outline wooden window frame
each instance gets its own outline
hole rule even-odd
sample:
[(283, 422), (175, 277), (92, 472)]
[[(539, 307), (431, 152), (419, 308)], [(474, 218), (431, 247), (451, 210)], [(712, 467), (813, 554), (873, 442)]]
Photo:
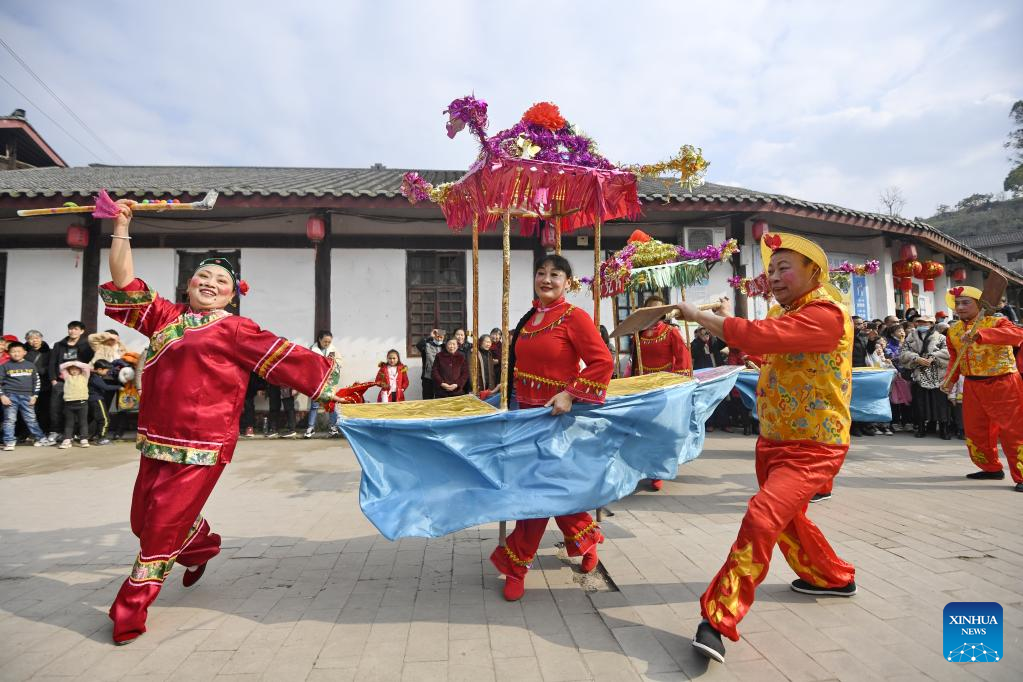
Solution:
[[(464, 251), (406, 250), (406, 357), (421, 357), (416, 344), (434, 328), (444, 328), (451, 334), (458, 328), (465, 328), (467, 321), (467, 313), (466, 298), (467, 294), (466, 255)], [(417, 293), (434, 293), (434, 313), (430, 328), (424, 330), (421, 326), (413, 321), (414, 298)], [(413, 281), (412, 270), (414, 259), (431, 256), (433, 260), (433, 282), (428, 284), (409, 284)], [(442, 314), (440, 310), (440, 294), (457, 294), (459, 305), (457, 324), (449, 320), (441, 320)], [(457, 273), (458, 284), (440, 283), (442, 270), (440, 264), (442, 258), (454, 258), (456, 264), (452, 271)]]

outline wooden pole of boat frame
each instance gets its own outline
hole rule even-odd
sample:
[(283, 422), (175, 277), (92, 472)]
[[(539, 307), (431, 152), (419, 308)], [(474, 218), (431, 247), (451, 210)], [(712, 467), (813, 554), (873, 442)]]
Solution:
[[(619, 376), (620, 358), (620, 343), (617, 338), (611, 340), (614, 344), (614, 359), (615, 363), (613, 377)], [(618, 295), (612, 297), (612, 311), (615, 327), (619, 322), (619, 316), (620, 314), (618, 302)]]
[[(639, 376), (643, 374), (643, 368), (640, 339), (640, 333), (633, 334), (633, 342), (636, 353), (636, 362), (637, 366), (633, 368), (632, 375)], [(634, 313), (638, 308), (638, 296), (635, 291), (629, 291), (630, 301), (630, 308)]]
[[(508, 408), (508, 368), (510, 345), (511, 341), (509, 329), (510, 287), (510, 238), (511, 220), (510, 211), (506, 210), (502, 217), (502, 317), (501, 374), (500, 409), (505, 412)], [(499, 546), (506, 546), (507, 534), (507, 521), (501, 521), (499, 525)]]
[(472, 334), (471, 345), (474, 357), (471, 366), (471, 384), (473, 394), (478, 395), (479, 391), (480, 350), (478, 346), (479, 340), (479, 258), (479, 214), (473, 216), (472, 229), (472, 286), (473, 290), (472, 301)]

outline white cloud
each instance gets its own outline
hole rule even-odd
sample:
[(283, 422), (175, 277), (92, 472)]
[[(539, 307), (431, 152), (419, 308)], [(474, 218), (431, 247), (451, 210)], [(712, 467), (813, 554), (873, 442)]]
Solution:
[[(909, 200), (906, 215), (928, 215), (937, 203), (951, 203), (973, 192), (998, 190), (1009, 167), (1000, 145), (1009, 129), (1008, 108), (1023, 95), (1020, 46), (1023, 10), (1014, 2), (866, 2), (844, 5), (808, 2), (638, 3), (629, 9), (608, 0), (494, 3), (448, 0), (444, 3), (280, 2), (179, 2), (171, 6), (121, 2), (37, 2), (13, 0), (0, 7), (0, 33), (126, 161), (143, 164), (367, 166), (378, 161), (393, 167), (463, 168), (476, 153), (469, 136), (446, 139), (441, 111), (451, 99), (473, 91), (491, 104), (491, 132), (511, 125), (531, 102), (549, 98), (597, 140), (608, 157), (628, 162), (662, 159), (687, 142), (702, 146), (712, 162), (711, 179), (869, 210), (882, 187), (899, 183)], [(65, 158), (76, 164), (96, 161), (0, 82), (0, 110), (26, 106), (31, 121)], [(0, 52), (0, 71), (95, 151), (101, 151), (7, 55)]]

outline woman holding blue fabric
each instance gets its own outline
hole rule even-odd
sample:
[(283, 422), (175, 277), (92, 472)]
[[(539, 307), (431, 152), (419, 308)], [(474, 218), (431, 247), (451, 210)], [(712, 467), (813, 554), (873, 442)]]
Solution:
[[(550, 407), (553, 416), (569, 413), (575, 401), (603, 404), (614, 365), (611, 356), (589, 314), (565, 301), (566, 287), (572, 276), (571, 265), (562, 256), (546, 255), (535, 263), (534, 289), (536, 296), (532, 308), (520, 321), (510, 339), (509, 376), (520, 408)], [(503, 594), (508, 601), (518, 600), (524, 595), (524, 579), (538, 548), (548, 522), (547, 518), (518, 520), (505, 545), (497, 547), (491, 555), (491, 561), (506, 578)], [(565, 538), (565, 545), (569, 556), (582, 556), (581, 571), (588, 573), (598, 564), (597, 545), (604, 539), (597, 524), (587, 512), (554, 517)]]

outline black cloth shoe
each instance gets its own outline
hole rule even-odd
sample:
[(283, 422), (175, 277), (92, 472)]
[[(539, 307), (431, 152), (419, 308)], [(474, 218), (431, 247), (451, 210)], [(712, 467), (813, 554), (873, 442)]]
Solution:
[(951, 434), (951, 430), (948, 424), (944, 422), (939, 424), (939, 434), (941, 439), (946, 440), (951, 440), (952, 436)]
[(863, 432), (859, 426), (854, 424), (850, 430), (850, 436), (854, 437), (858, 437), (863, 436)]
[(1003, 480), (1005, 477), (1005, 473), (1003, 469), (998, 471), (978, 471), (966, 475), (966, 478), (976, 480)]
[(1016, 484), (1014, 490), (1017, 492), (1023, 492), (1023, 482)]
[(916, 432), (913, 436), (917, 438), (922, 438), (926, 437), (926, 433), (927, 429), (926, 427), (926, 423), (920, 423), (922, 424), (917, 424), (916, 428)]
[(808, 501), (811, 503), (815, 503), (820, 502), (831, 499), (832, 495), (831, 493), (817, 493)]
[(712, 627), (706, 620), (699, 624), (696, 634), (692, 640), (692, 644), (703, 656), (723, 663), (725, 656), (725, 649), (722, 639), (721, 634)]
[(856, 594), (857, 590), (854, 580), (843, 587), (818, 587), (801, 579), (797, 579), (791, 583), (791, 590), (805, 594), (850, 597)]
[(862, 432), (864, 436), (873, 436), (877, 435), (877, 431), (873, 425), (868, 424), (862, 428)]

